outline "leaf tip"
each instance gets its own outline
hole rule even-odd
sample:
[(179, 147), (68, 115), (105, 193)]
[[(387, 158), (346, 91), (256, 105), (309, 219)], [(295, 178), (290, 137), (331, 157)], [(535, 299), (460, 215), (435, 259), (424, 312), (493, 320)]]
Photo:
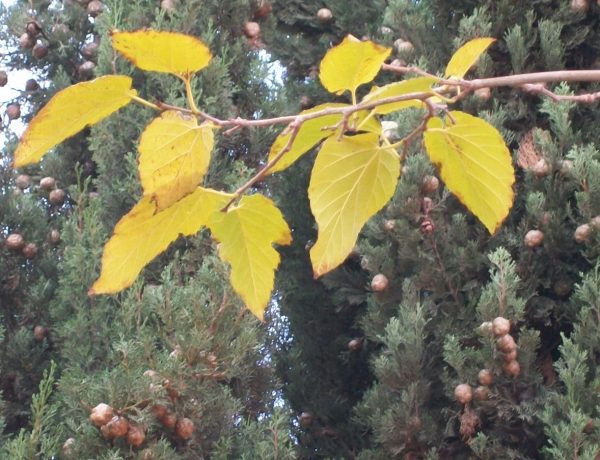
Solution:
[(321, 264), (317, 266), (313, 266), (313, 279), (317, 280), (318, 279), (329, 271), (329, 269), (328, 269)]

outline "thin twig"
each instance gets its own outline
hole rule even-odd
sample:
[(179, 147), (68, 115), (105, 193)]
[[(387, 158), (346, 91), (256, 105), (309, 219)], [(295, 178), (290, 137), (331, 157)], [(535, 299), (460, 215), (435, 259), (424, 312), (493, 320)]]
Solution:
[(236, 190), (233, 197), (221, 211), (226, 212), (229, 207), (247, 190), (262, 179), (275, 164), (290, 150), (302, 124), (301, 122), (292, 122), (292, 127), (290, 137), (285, 145), (278, 153), (275, 157), (274, 157), (249, 180), (246, 183)]
[(470, 80), (461, 79), (455, 80), (439, 79), (441, 78), (416, 67), (400, 66), (395, 66), (388, 64), (383, 64), (381, 69), (401, 74), (413, 73), (438, 79), (440, 84), (446, 85), (457, 86), (474, 90), (482, 88), (507, 87), (518, 87), (526, 84), (535, 83), (579, 82), (596, 82), (600, 81), (600, 70), (566, 70), (528, 73)]
[(596, 82), (600, 81), (600, 70), (563, 70), (559, 71), (538, 72), (480, 79), (470, 80), (459, 80), (460, 86), (469, 87), (474, 90), (486, 87), (490, 88), (499, 87), (519, 87), (531, 83), (547, 83), (570, 82)]
[(425, 100), (424, 102), (428, 110), (428, 115), (424, 116), (420, 123), (414, 130), (401, 140), (401, 143), (403, 147), (403, 151), (401, 155), (402, 162), (406, 157), (408, 153), (408, 149), (413, 140), (420, 134), (425, 131), (428, 122), (435, 114), (435, 107), (429, 100)]
[(571, 101), (579, 103), (588, 104), (594, 103), (596, 100), (600, 99), (600, 92), (580, 94), (578, 95), (559, 95), (547, 89), (543, 84), (539, 83), (540, 84), (526, 84), (521, 87), (525, 91), (533, 93), (541, 94), (548, 97), (556, 102), (565, 101)]

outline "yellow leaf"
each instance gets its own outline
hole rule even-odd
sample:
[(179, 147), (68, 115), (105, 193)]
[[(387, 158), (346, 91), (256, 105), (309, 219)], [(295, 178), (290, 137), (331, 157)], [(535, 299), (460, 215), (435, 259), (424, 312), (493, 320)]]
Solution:
[(463, 78), (469, 69), (476, 63), (480, 56), (495, 40), (494, 38), (485, 37), (471, 40), (459, 48), (452, 56), (445, 70), (445, 75), (448, 79), (450, 77)]
[[(343, 118), (343, 114), (333, 114), (305, 121), (301, 126), (294, 141), (292, 146), (275, 165), (268, 173), (272, 173), (284, 170), (315, 146), (322, 140), (337, 132), (331, 129), (326, 129), (334, 127), (340, 123)], [(287, 144), (292, 133), (286, 132), (279, 135), (275, 140), (270, 149), (268, 160), (271, 161)], [(335, 103), (328, 103), (319, 105), (307, 110), (302, 111), (300, 114), (307, 114), (314, 113), (329, 108), (334, 108), (349, 107), (349, 104)], [(364, 131), (375, 132), (381, 132), (381, 128), (379, 123), (375, 118), (371, 118), (359, 128)], [(365, 118), (368, 112), (362, 111), (350, 117), (350, 128), (358, 126)]]
[[(381, 100), (390, 97), (401, 96), (414, 93), (424, 93), (431, 92), (431, 87), (438, 79), (426, 76), (392, 83), (381, 87), (375, 87), (363, 98), (362, 103), (373, 102)], [(424, 103), (420, 100), (408, 100), (380, 105), (373, 109), (378, 114), (386, 114), (411, 107), (424, 107)]]
[(115, 293), (131, 285), (144, 267), (181, 235), (191, 235), (196, 233), (207, 224), (210, 214), (224, 206), (232, 196), (227, 194), (208, 189), (200, 188), (162, 212), (156, 212), (155, 206), (150, 197), (145, 197), (126, 215), (117, 223), (112, 236), (104, 249), (101, 275), (89, 291), (89, 295), (105, 293)]
[(232, 207), (226, 212), (214, 212), (208, 225), (214, 237), (220, 242), (219, 256), (231, 266), (231, 284), (253, 314), (262, 320), (264, 311), (270, 298), (274, 283), (274, 272), (280, 261), (279, 253), (273, 248), (272, 244), (289, 245), (292, 240), (290, 230), (281, 213), (271, 200), (261, 195), (243, 196), (237, 206)]
[(458, 111), (453, 111), (449, 113), (455, 124), (448, 118), (444, 121), (437, 117), (429, 120), (424, 136), (425, 145), (430, 159), (439, 167), (441, 176), (449, 190), (481, 221), (491, 234), (495, 233), (508, 214), (513, 202), (514, 195), (512, 187), (515, 181), (515, 176), (510, 153), (499, 132), (484, 120)]
[(131, 90), (132, 78), (125, 76), (115, 76), (111, 75), (101, 77), (91, 81), (79, 83), (69, 87), (55, 94), (30, 122), (20, 141), (14, 155), (14, 167), (20, 167), (29, 164), (38, 162), (47, 151), (61, 142), (74, 135), (89, 125), (95, 124), (129, 103), (136, 90)]
[(152, 196), (157, 205), (158, 210), (165, 209), (184, 196), (196, 189), (207, 171), (214, 143), (213, 127), (206, 124), (199, 126), (195, 117), (186, 115), (176, 111), (166, 111), (159, 117), (154, 119), (145, 129), (140, 139), (139, 152), (139, 169), (141, 181), (144, 191), (144, 195)]
[(393, 148), (379, 146), (379, 136), (373, 132), (344, 138), (338, 141), (334, 136), (324, 142), (318, 155), (313, 169), (308, 192), (312, 211), (318, 225), (318, 238), (310, 253), (314, 273), (317, 277), (332, 270), (342, 263), (354, 247), (357, 237), (364, 224), (389, 201), (395, 190), (400, 172), (400, 159)]
[(170, 73), (183, 76), (187, 76), (207, 66), (212, 56), (208, 47), (201, 41), (195, 37), (174, 32), (147, 30), (140, 30), (132, 32), (115, 32), (111, 34), (113, 47), (140, 69), (151, 71)]
[(391, 54), (391, 49), (382, 46), (370, 41), (362, 41), (351, 35), (347, 35), (341, 43), (328, 51), (320, 64), (320, 81), (329, 92), (340, 94), (349, 89), (353, 94), (360, 85), (372, 81), (379, 71), (384, 61)]

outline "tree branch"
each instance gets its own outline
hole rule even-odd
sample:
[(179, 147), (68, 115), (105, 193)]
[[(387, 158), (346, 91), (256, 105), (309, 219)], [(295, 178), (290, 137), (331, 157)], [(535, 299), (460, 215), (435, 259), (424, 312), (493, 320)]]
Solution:
[(531, 73), (471, 80), (459, 79), (444, 79), (416, 67), (398, 66), (383, 64), (382, 69), (402, 74), (410, 73), (435, 78), (440, 85), (430, 91), (404, 94), (367, 102), (354, 103), (340, 107), (328, 107), (314, 112), (260, 119), (245, 119), (238, 117), (234, 119), (220, 119), (198, 109), (193, 100), (189, 81), (184, 80), (190, 109), (178, 107), (162, 102), (153, 103), (138, 97), (132, 97), (135, 102), (158, 111), (174, 110), (193, 115), (226, 129), (226, 135), (242, 128), (262, 127), (287, 124), (291, 135), (283, 149), (263, 167), (248, 181), (234, 192), (234, 197), (221, 211), (226, 211), (242, 194), (266, 176), (269, 171), (290, 149), (303, 123), (307, 121), (330, 115), (342, 114), (343, 118), (334, 128), (340, 129), (340, 137), (349, 129), (348, 121), (355, 112), (372, 110), (382, 105), (411, 100), (420, 100), (425, 104), (428, 111), (420, 125), (400, 142), (406, 147), (419, 133), (424, 131), (427, 122), (435, 113), (438, 108), (430, 99), (436, 95), (443, 98), (447, 94), (454, 97), (446, 100), (451, 103), (459, 101), (475, 90), (483, 88), (513, 87), (548, 97), (555, 101), (562, 101), (566, 100), (588, 104), (600, 99), (600, 92), (577, 95), (558, 95), (545, 88), (545, 83), (568, 82), (600, 82), (600, 70), (567, 70)]

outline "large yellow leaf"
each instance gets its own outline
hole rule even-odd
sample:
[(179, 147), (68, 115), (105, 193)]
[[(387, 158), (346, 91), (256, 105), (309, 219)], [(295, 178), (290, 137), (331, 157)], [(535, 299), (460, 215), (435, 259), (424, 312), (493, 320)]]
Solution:
[[(326, 128), (331, 128), (342, 122), (343, 114), (333, 114), (309, 120), (303, 123), (300, 128), (294, 141), (292, 146), (275, 165), (269, 172), (272, 173), (284, 170), (315, 146), (322, 140), (334, 134), (333, 130)], [(272, 160), (288, 143), (292, 133), (287, 132), (279, 135), (275, 140), (270, 149), (268, 160)], [(328, 103), (319, 105), (301, 112), (301, 114), (307, 114), (314, 113), (329, 108), (334, 108), (349, 107), (349, 104), (335, 103)], [(374, 118), (369, 118), (360, 129), (364, 131), (375, 132), (381, 132), (380, 123)], [(365, 110), (357, 113), (350, 118), (350, 128), (355, 128), (364, 121), (368, 113)]]
[(139, 152), (139, 169), (141, 181), (144, 191), (144, 195), (152, 196), (157, 205), (157, 209), (161, 210), (170, 206), (182, 197), (195, 190), (208, 169), (212, 149), (214, 144), (213, 127), (206, 124), (199, 126), (195, 117), (186, 115), (176, 111), (167, 111), (150, 123), (144, 131), (140, 139)]
[(441, 176), (449, 190), (481, 221), (491, 234), (495, 233), (508, 214), (513, 202), (514, 195), (512, 187), (515, 180), (515, 176), (510, 153), (499, 132), (484, 120), (459, 111), (451, 111), (450, 115), (455, 123), (448, 118), (444, 121), (436, 117), (429, 120), (424, 136), (425, 145), (430, 159), (439, 167)]
[(208, 225), (213, 235), (220, 243), (219, 254), (222, 259), (231, 265), (231, 284), (244, 301), (246, 306), (262, 321), (264, 311), (270, 298), (274, 283), (274, 272), (280, 261), (279, 253), (273, 248), (272, 244), (288, 245), (292, 242), (291, 232), (281, 213), (271, 200), (261, 195), (243, 196), (238, 205), (232, 207), (226, 212), (217, 212), (212, 215)]
[(136, 90), (131, 90), (132, 78), (125, 76), (115, 76), (111, 75), (101, 77), (91, 81), (79, 83), (69, 87), (55, 94), (30, 122), (20, 141), (14, 155), (14, 166), (19, 167), (29, 164), (38, 162), (47, 151), (61, 142), (79, 132), (87, 126), (98, 122), (129, 103)]
[(318, 238), (310, 253), (314, 274), (319, 276), (330, 271), (342, 263), (354, 247), (358, 235), (366, 221), (385, 205), (394, 193), (400, 172), (400, 160), (394, 148), (380, 147), (378, 134), (366, 133), (337, 140), (334, 136), (328, 139), (323, 144), (314, 165), (308, 192), (312, 211), (318, 225)]
[(174, 32), (147, 30), (140, 30), (132, 32), (112, 32), (112, 38), (113, 48), (118, 51), (140, 69), (151, 71), (162, 72), (187, 76), (207, 66), (212, 56), (208, 47), (201, 41), (195, 37)]
[[(401, 96), (413, 93), (422, 93), (431, 92), (431, 87), (438, 79), (426, 76), (392, 83), (381, 87), (375, 87), (363, 98), (362, 103), (378, 101), (390, 97)], [(380, 105), (373, 109), (378, 114), (386, 114), (411, 107), (424, 107), (424, 103), (420, 100), (408, 100)]]
[(454, 53), (446, 67), (445, 74), (447, 78), (451, 77), (462, 78), (472, 66), (476, 63), (480, 56), (495, 40), (494, 38), (485, 37), (470, 40), (462, 46)]
[(391, 49), (382, 46), (370, 41), (362, 41), (351, 35), (347, 35), (342, 43), (329, 50), (320, 63), (320, 79), (324, 87), (330, 92), (340, 94), (349, 89), (353, 94), (360, 85), (372, 81), (379, 71), (384, 61), (391, 54)]
[(89, 291), (90, 294), (111, 293), (117, 292), (131, 285), (145, 266), (168, 247), (180, 235), (192, 235), (199, 231), (201, 227), (206, 225), (211, 214), (225, 205), (232, 195), (227, 194), (208, 189), (198, 188), (196, 192), (192, 193), (170, 207), (158, 213), (150, 197), (145, 197), (126, 215), (117, 223), (112, 236), (104, 249), (101, 275)]

